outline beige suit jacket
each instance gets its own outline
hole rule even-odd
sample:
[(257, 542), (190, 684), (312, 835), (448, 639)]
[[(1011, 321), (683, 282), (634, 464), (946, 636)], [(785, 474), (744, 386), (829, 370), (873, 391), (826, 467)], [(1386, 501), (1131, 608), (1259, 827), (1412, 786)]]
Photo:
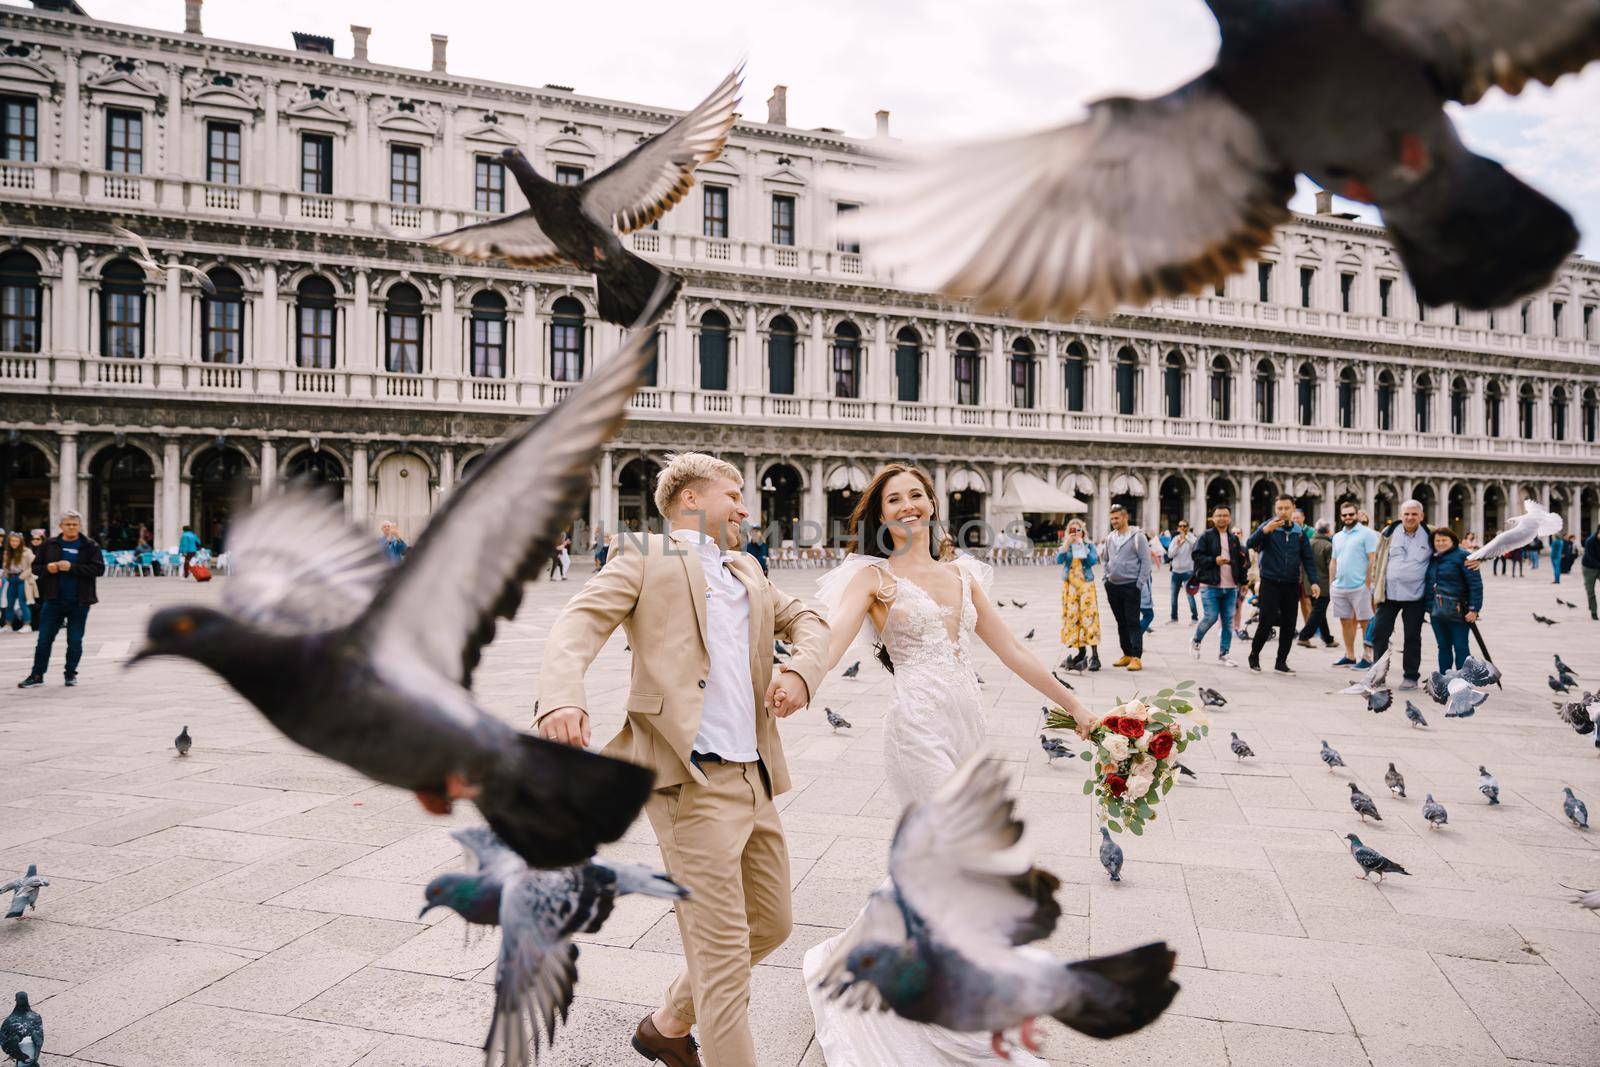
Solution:
[[(587, 668), (619, 624), (625, 628), (632, 650), (630, 690), (626, 699), (627, 721), (621, 732), (604, 747), (604, 754), (638, 763), (655, 771), (657, 789), (706, 779), (689, 759), (698, 732), (710, 662), (706, 634), (707, 586), (699, 552), (660, 533), (620, 536), (604, 567), (568, 603), (554, 623), (547, 639), (540, 676), (540, 701), (546, 715), (563, 707), (590, 708), (583, 680)], [(763, 704), (772, 673), (774, 637), (782, 636), (794, 651), (785, 668), (802, 677), (813, 701), (822, 681), (829, 634), (822, 616), (798, 599), (780, 591), (766, 578), (754, 557), (741, 552), (729, 566), (749, 592), (752, 711), (756, 718), (758, 751), (768, 771), (774, 796), (790, 788), (790, 779), (774, 719)]]

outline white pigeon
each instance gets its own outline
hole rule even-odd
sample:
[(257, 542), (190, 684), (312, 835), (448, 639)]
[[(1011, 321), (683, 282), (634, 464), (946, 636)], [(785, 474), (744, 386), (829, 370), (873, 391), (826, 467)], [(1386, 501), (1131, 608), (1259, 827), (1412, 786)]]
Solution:
[(1563, 516), (1552, 512), (1534, 499), (1526, 499), (1524, 503), (1524, 514), (1500, 533), (1468, 556), (1468, 560), (1479, 560), (1501, 556), (1530, 544), (1537, 537), (1551, 537), (1563, 528)]
[(1373, 664), (1364, 678), (1339, 691), (1342, 694), (1368, 695), (1385, 687), (1386, 678), (1393, 652), (1392, 646), (1383, 656)]
[(1589, 910), (1600, 910), (1600, 889), (1580, 890), (1575, 887), (1567, 886), (1563, 883), (1564, 887), (1577, 892), (1578, 896), (1574, 898), (1573, 903), (1576, 903)]
[(1457, 677), (1449, 681), (1449, 693), (1447, 704), (1446, 717), (1469, 717), (1475, 713), (1476, 708), (1488, 699), (1488, 693), (1474, 688), (1465, 679)]
[(120, 239), (133, 244), (137, 250), (135, 261), (146, 270), (164, 277), (171, 270), (193, 274), (198, 285), (207, 295), (214, 296), (217, 290), (214, 284), (205, 272), (196, 267), (186, 264), (163, 264), (156, 261), (142, 237), (130, 230), (112, 223), (109, 228)]

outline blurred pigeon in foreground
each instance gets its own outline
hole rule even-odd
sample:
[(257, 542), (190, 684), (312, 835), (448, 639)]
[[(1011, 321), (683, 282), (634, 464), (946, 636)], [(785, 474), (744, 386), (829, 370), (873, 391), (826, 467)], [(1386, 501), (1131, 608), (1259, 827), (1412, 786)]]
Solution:
[(1543, 616), (1535, 612), (1532, 616), (1535, 622), (1548, 626), (1553, 626), (1558, 623), (1554, 620)]
[(1475, 714), (1476, 709), (1488, 699), (1488, 694), (1471, 686), (1466, 679), (1457, 677), (1448, 683), (1448, 695), (1445, 716), (1459, 718), (1470, 717)]
[[(1547, 538), (1559, 532), (1564, 524), (1562, 516), (1549, 510), (1541, 503), (1531, 497), (1524, 500), (1524, 514), (1489, 541), (1468, 556), (1468, 560), (1480, 560), (1502, 556), (1531, 544), (1537, 538)], [(1594, 7), (1589, 16), (1596, 20), (1597, 39), (1600, 39), (1600, 0), (1584, 0), (1583, 6)]]
[(1369, 817), (1378, 821), (1383, 821), (1371, 796), (1361, 791), (1355, 782), (1349, 782), (1350, 794), (1349, 800), (1351, 806), (1364, 820)]
[(1190, 778), (1196, 778), (1199, 776), (1184, 764), (1180, 762), (1175, 762), (1174, 766), (1179, 773)]
[(1363, 871), (1362, 880), (1369, 880), (1373, 873), (1377, 873), (1380, 884), (1385, 873), (1411, 874), (1406, 869), (1390, 860), (1374, 849), (1363, 844), (1356, 834), (1345, 834), (1351, 854)]
[(1197, 694), (1200, 698), (1203, 706), (1210, 706), (1219, 707), (1226, 706), (1227, 702), (1226, 698), (1216, 690), (1202, 686), (1197, 689)]
[(1420, 709), (1409, 700), (1406, 700), (1405, 713), (1407, 720), (1411, 722), (1414, 727), (1427, 727), (1428, 724)]
[(1582, 890), (1561, 883), (1564, 887), (1572, 890), (1580, 894), (1572, 901), (1590, 910), (1600, 910), (1600, 889)]
[(682, 281), (629, 251), (617, 235), (638, 230), (658, 219), (687, 194), (694, 182), (696, 168), (722, 154), (740, 99), (742, 67), (731, 73), (693, 110), (601, 172), (572, 186), (539, 175), (522, 151), (511, 147), (500, 154), (504, 165), (513, 174), (530, 207), (506, 217), (463, 227), (428, 239), (428, 243), (459, 256), (475, 260), (496, 259), (518, 266), (538, 268), (570, 264), (595, 275), (597, 312), (604, 321), (629, 327), (640, 317), (658, 285), (667, 285), (674, 296)]
[(1101, 827), (1102, 842), (1099, 851), (1099, 859), (1109, 876), (1109, 880), (1113, 882), (1120, 882), (1120, 871), (1124, 863), (1124, 853), (1121, 847), (1113, 840), (1107, 827)]
[(1499, 805), (1499, 786), (1495, 777), (1480, 764), (1479, 773), (1479, 789), (1486, 797), (1490, 805)]
[(1569, 787), (1564, 787), (1563, 812), (1575, 826), (1581, 829), (1588, 829), (1588, 819), (1586, 805), (1574, 795), (1573, 790)]
[(855, 678), (859, 673), (861, 662), (859, 660), (854, 662), (842, 672), (842, 677), (847, 678)]
[(1330, 772), (1336, 767), (1342, 767), (1346, 765), (1337, 751), (1331, 747), (1326, 740), (1321, 740), (1320, 758), (1327, 765)]
[(173, 271), (193, 276), (196, 283), (208, 296), (216, 297), (217, 291), (216, 286), (204, 270), (188, 264), (170, 264), (157, 261), (140, 235), (120, 225), (112, 224), (108, 227), (119, 240), (132, 244), (136, 250), (134, 259), (145, 271), (163, 278)]
[(1428, 821), (1432, 830), (1448, 824), (1448, 814), (1443, 805), (1435, 801), (1431, 793), (1426, 795), (1422, 813), (1423, 817)]
[(182, 757), (187, 756), (192, 746), (192, 739), (189, 733), (185, 724), (174, 740), (174, 746), (179, 756)]
[(1585, 735), (1595, 731), (1595, 724), (1584, 702), (1578, 701), (1557, 702), (1558, 716), (1580, 735)]
[(1342, 694), (1352, 694), (1367, 695), (1386, 688), (1386, 678), (1392, 657), (1392, 647), (1382, 658), (1373, 663), (1364, 677), (1339, 691)]
[(23, 1067), (38, 1067), (45, 1039), (41, 1015), (32, 1010), (27, 992), (18, 991), (15, 995), (15, 1005), (13, 1010), (0, 1024), (0, 1050)]
[(1230, 749), (1237, 758), (1241, 760), (1248, 757), (1254, 757), (1255, 755), (1247, 743), (1240, 739), (1236, 732), (1230, 732)]
[(1390, 761), (1385, 776), (1385, 782), (1391, 793), (1403, 799), (1406, 797), (1404, 779), (1401, 773), (1396, 769), (1395, 763)]
[(5, 918), (22, 918), (26, 909), (36, 909), (39, 889), (49, 885), (48, 881), (38, 876), (36, 864), (29, 864), (25, 874), (19, 878), (0, 886), (0, 895), (10, 891), (13, 895)]
[(1054, 760), (1058, 758), (1069, 758), (1074, 754), (1062, 740), (1041, 734), (1039, 738), (1041, 747), (1047, 756), (1047, 764), (1053, 765)]
[(533, 870), (488, 828), (476, 827), (451, 830), (468, 859), (468, 872), (439, 875), (428, 883), (420, 916), (438, 906), (450, 907), (470, 923), (500, 926), (501, 940), (495, 983), (496, 1009), (485, 1044), (486, 1062), (515, 1067), (526, 1064), (530, 1040), (524, 1024), (524, 1010), (535, 1025), (531, 1040), (535, 1060), (540, 1046), (539, 1025), (543, 1024), (545, 1044), (553, 1044), (557, 1022), (565, 1022), (573, 997), (578, 949), (571, 939), (578, 933), (596, 933), (610, 916), (618, 897), (634, 892), (671, 900), (685, 899), (689, 893), (671, 879), (642, 866), (591, 859), (588, 863), (551, 870)]
[(290, 739), (384, 784), (412, 791), (433, 814), (447, 814), (456, 799), (472, 799), (494, 831), (533, 866), (554, 867), (582, 861), (626, 831), (649, 795), (654, 776), (643, 767), (517, 732), (472, 699), (472, 674), (500, 619), (515, 616), (526, 583), (548, 561), (589, 489), (591, 465), (625, 419), (629, 403), (655, 353), (655, 323), (667, 293), (661, 287), (643, 322), (557, 408), (524, 425), (479, 463), (440, 506), (400, 567), (392, 567), (375, 539), (346, 523), (341, 505), (305, 490), (269, 498), (232, 523), (228, 539), (235, 570), (224, 589), (223, 607), (177, 606), (158, 610), (148, 623), (148, 643), (129, 662), (166, 654), (192, 659), (219, 674)]
[(792, 650), (785, 642), (780, 639), (774, 639), (774, 653), (781, 656), (788, 656), (792, 654)]
[(837, 714), (830, 708), (825, 708), (825, 715), (828, 725), (835, 731), (842, 729), (852, 729), (852, 724)]
[(890, 884), (873, 893), (864, 911), (824, 965), (819, 985), (851, 1007), (892, 1010), (905, 1018), (964, 1033), (990, 1032), (997, 1055), (1004, 1056), (1003, 1032), (1021, 1026), (1023, 1045), (1036, 1052), (1034, 1017), (1048, 1014), (1092, 1037), (1108, 1038), (1136, 1031), (1159, 1018), (1179, 988), (1170, 978), (1176, 955), (1160, 942), (1122, 953), (1065, 964), (1036, 949), (1016, 948), (1051, 935), (1061, 912), (1053, 897), (1059, 880), (1031, 865), (1000, 764), (977, 757), (964, 764), (929, 801), (910, 807), (900, 819), (889, 853)]
[(1366, 705), (1369, 710), (1375, 713), (1381, 713), (1389, 709), (1393, 702), (1393, 691), (1386, 687), (1368, 693), (1366, 699)]

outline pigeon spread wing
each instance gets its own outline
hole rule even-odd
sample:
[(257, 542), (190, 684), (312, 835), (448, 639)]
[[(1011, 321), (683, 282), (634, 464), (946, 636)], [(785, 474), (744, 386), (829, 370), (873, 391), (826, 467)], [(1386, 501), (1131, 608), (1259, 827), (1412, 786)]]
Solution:
[(442, 675), (468, 688), (483, 647), (492, 640), (498, 619), (513, 617), (521, 603), (524, 583), (532, 579), (556, 550), (561, 535), (589, 490), (591, 467), (605, 442), (615, 435), (655, 350), (656, 331), (649, 325), (661, 313), (663, 296), (673, 290), (666, 284), (659, 285), (642, 322), (628, 334), (622, 347), (552, 411), (521, 429), (482, 460), (444, 503), (375, 602), (364, 623), (378, 647), (403, 660), (417, 658)]
[(504, 883), (508, 882), (528, 869), (526, 861), (508, 846), (487, 826), (453, 828), (449, 835), (462, 846), (467, 873), (481, 872), (487, 880)]
[(576, 870), (569, 868), (557, 871), (531, 871), (503, 890), (500, 909), (501, 944), (496, 977), (495, 1015), (484, 1047), (491, 1062), (498, 1062), (497, 1049), (504, 1057), (505, 1067), (524, 1067), (530, 1042), (524, 1027), (524, 1009), (534, 1023), (533, 1046), (537, 1050), (542, 1027), (545, 1043), (552, 1043), (558, 1022), (565, 1024), (577, 979), (576, 949), (560, 932), (560, 916), (572, 908), (578, 892)]
[(833, 991), (832, 996), (848, 1008), (867, 1011), (888, 1011), (889, 1006), (875, 985), (868, 981), (853, 981), (846, 961), (857, 946), (872, 944), (895, 946), (904, 943), (909, 936), (903, 913), (891, 887), (886, 886), (874, 892), (852, 928), (852, 935), (841, 939), (823, 965), (817, 983), (818, 988)]
[(120, 240), (131, 242), (137, 249), (141, 259), (151, 262), (155, 262), (149, 249), (142, 237), (138, 234), (124, 227), (113, 224), (109, 228)]
[(512, 265), (535, 268), (555, 265), (567, 261), (554, 242), (544, 233), (532, 211), (528, 209), (502, 218), (467, 226), (428, 238), (428, 243), (460, 257), (477, 260), (497, 259)]
[(693, 185), (695, 167), (716, 159), (722, 152), (735, 119), (742, 84), (742, 66), (729, 74), (700, 104), (661, 133), (644, 142), (619, 161), (587, 182), (582, 198), (587, 212), (626, 233), (650, 224), (679, 202)]
[(1477, 560), (1497, 557), (1530, 544), (1536, 537), (1543, 536), (1548, 537), (1560, 531), (1563, 525), (1563, 518), (1558, 514), (1552, 513), (1536, 500), (1529, 499), (1524, 501), (1525, 514), (1480, 548), (1469, 555), (1468, 559)]
[(1270, 152), (1251, 120), (1204, 76), (1159, 98), (1110, 98), (1092, 104), (1086, 120), (1035, 134), (950, 148), (861, 179), (870, 204), (859, 215), (859, 235), (877, 258), (894, 266), (899, 283), (976, 299), (983, 310), (1004, 308), (1022, 319), (1071, 318), (1081, 307), (1102, 316), (1119, 304), (1144, 304), (1154, 297), (1187, 293), (1227, 278), (1272, 237), (1272, 226), (1287, 219), (1294, 177)]
[(1530, 79), (1549, 85), (1565, 74), (1576, 72), (1600, 55), (1600, 0), (1548, 0), (1539, 4), (1524, 0), (1360, 0), (1362, 22), (1369, 31), (1394, 40), (1423, 61), (1444, 95), (1470, 105), (1496, 85), (1512, 95), (1518, 94)]
[(395, 573), (377, 538), (348, 525), (339, 504), (310, 491), (294, 490), (258, 504), (232, 523), (227, 544), (235, 572), (224, 587), (224, 602), (230, 613), (263, 629), (284, 634), (311, 633), (349, 625), (369, 606), (381, 584)]

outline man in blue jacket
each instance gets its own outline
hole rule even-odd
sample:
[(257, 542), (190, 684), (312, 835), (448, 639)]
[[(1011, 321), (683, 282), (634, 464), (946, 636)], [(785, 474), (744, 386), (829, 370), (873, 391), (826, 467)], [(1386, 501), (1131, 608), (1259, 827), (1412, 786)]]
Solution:
[(75, 686), (89, 608), (97, 602), (96, 580), (104, 571), (104, 562), (99, 546), (82, 533), (82, 516), (76, 510), (66, 510), (60, 521), (60, 535), (45, 542), (35, 554), (33, 566), (39, 589), (40, 625), (31, 672), (17, 687), (32, 688), (43, 684), (54, 640), (62, 628), (67, 631), (64, 684)]
[(1321, 595), (1313, 554), (1304, 530), (1293, 522), (1294, 501), (1292, 497), (1280, 494), (1275, 501), (1273, 518), (1259, 527), (1246, 542), (1248, 548), (1259, 553), (1258, 605), (1260, 614), (1248, 661), (1251, 671), (1261, 672), (1260, 653), (1274, 627), (1278, 635), (1278, 649), (1274, 670), (1281, 674), (1294, 674), (1288, 665), (1288, 656), (1296, 635), (1297, 613), (1300, 601), (1302, 574), (1314, 600)]

